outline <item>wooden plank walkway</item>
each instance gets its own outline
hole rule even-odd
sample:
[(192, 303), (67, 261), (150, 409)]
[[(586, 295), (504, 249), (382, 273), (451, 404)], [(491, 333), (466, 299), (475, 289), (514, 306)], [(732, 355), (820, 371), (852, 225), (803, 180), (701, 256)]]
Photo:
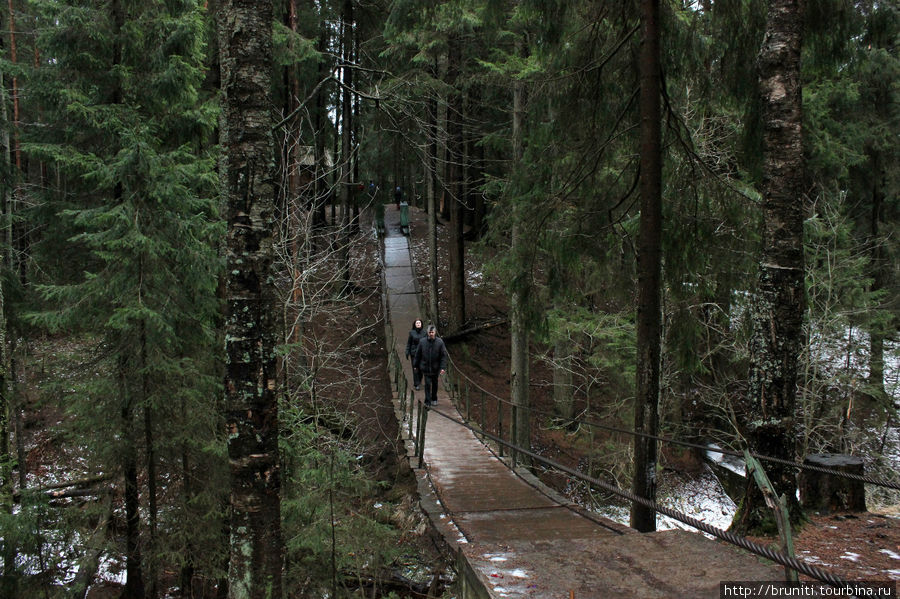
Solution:
[[(783, 568), (762, 564), (755, 556), (699, 534), (680, 530), (642, 534), (604, 518), (588, 515), (520, 469), (515, 473), (470, 431), (449, 419), (463, 420), (442, 388), (438, 395), (438, 405), (429, 412), (426, 426), (423, 464), (419, 464), (409, 443), (410, 459), (418, 477), (422, 505), (457, 557), (457, 563), (464, 586), (462, 597), (630, 598), (697, 597), (718, 598), (720, 581), (783, 579)], [(409, 329), (416, 318), (423, 318), (408, 243), (399, 230), (399, 213), (387, 206), (384, 252), (386, 306), (395, 349), (402, 360)], [(404, 361), (406, 380), (412, 381), (411, 363)]]

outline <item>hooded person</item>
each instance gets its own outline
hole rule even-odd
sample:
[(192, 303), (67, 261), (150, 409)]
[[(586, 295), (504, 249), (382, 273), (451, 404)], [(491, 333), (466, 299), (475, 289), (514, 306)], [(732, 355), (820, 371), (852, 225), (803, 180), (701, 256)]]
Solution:
[[(405, 353), (406, 357), (412, 362), (420, 341), (427, 336), (421, 319), (416, 319), (413, 324), (412, 328), (409, 332)], [(415, 390), (419, 390), (421, 385), (422, 377), (421, 371), (414, 368), (413, 370), (414, 386)]]

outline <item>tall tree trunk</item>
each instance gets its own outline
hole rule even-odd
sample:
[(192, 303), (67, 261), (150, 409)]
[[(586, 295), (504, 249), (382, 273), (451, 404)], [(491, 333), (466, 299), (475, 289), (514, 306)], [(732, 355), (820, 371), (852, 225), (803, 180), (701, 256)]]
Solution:
[[(185, 510), (190, 511), (195, 492), (193, 483), (194, 477), (191, 466), (189, 444), (184, 436), (181, 445), (181, 499)], [(194, 556), (195, 548), (193, 539), (188, 536), (184, 553), (184, 559), (180, 574), (180, 582), (182, 597), (193, 597), (193, 590), (192, 586), (195, 570), (195, 563)], [(181, 398), (180, 404), (181, 422), (188, 422), (188, 410), (185, 398)]]
[[(350, 130), (351, 139), (352, 173), (351, 181), (355, 183), (361, 183), (359, 172), (359, 166), (358, 145), (360, 121), (360, 99), (359, 94), (354, 94), (352, 104), (352, 124)], [(351, 194), (352, 213), (351, 222), (351, 232), (355, 235), (360, 232), (360, 207), (363, 191), (356, 187)], [(357, 27), (351, 27), (352, 55), (352, 64), (359, 64), (359, 39)]]
[[(13, 514), (13, 491), (10, 446), (10, 404), (7, 386), (8, 370), (5, 307), (5, 291), (0, 284), (0, 507), (6, 515)], [(2, 119), (0, 123), (1, 146), (3, 165), (3, 170), (0, 174), (0, 201), (7, 219), (11, 208), (8, 178), (10, 167), (9, 137), (7, 131), (7, 119), (5, 89), (5, 77), (0, 73), (0, 107)], [(4, 596), (12, 597), (16, 595), (15, 582), (15, 550), (11, 542), (4, 542), (3, 567), (3, 575), (0, 581), (0, 589)], [(4, 227), (4, 239), (7, 250), (3, 254), (3, 265), (7, 268), (12, 254), (10, 250), (8, 228)], [(18, 468), (23, 469), (24, 464), (20, 464)]]
[[(13, 389), (12, 380), (14, 376), (10, 366), (11, 354), (8, 349), (5, 291), (0, 285), (0, 507), (7, 516), (13, 512), (13, 490), (12, 457), (10, 450), (10, 418), (15, 406), (12, 396)], [(3, 256), (3, 265), (8, 269), (13, 270), (14, 254), (12, 250), (12, 216), (14, 208), (12, 157), (13, 149), (9, 133), (10, 129), (6, 91), (7, 77), (0, 72), (0, 151), (2, 151), (2, 170), (0, 176), (0, 205), (6, 218), (6, 225), (3, 229), (3, 238), (5, 249)], [(4, 596), (13, 597), (17, 595), (17, 582), (15, 562), (17, 548), (8, 540), (4, 543), (3, 562), (3, 575), (0, 581), (0, 590)], [(9, 28), (11, 44), (14, 44), (14, 29), (12, 3), (9, 3)], [(25, 469), (25, 462), (18, 463), (20, 478)], [(3, 39), (0, 35), (0, 55), (3, 50)]]
[[(21, 172), (22, 165), (20, 144), (19, 137), (19, 123), (20, 117), (19, 110), (20, 106), (18, 88), (18, 78), (14, 75), (11, 80), (12, 90), (13, 119), (12, 126), (13, 135), (12, 152), (17, 173)], [(16, 37), (15, 14), (13, 0), (9, 0), (8, 4), (10, 52), (9, 58), (13, 65), (17, 65), (17, 48)]]
[[(121, 401), (122, 451), (124, 482), (124, 497), (126, 524), (126, 584), (121, 596), (124, 599), (144, 599), (146, 593), (143, 574), (140, 532), (138, 446), (134, 422), (135, 400), (129, 379), (129, 366), (122, 357), (119, 367)], [(125, 14), (120, 0), (113, 0), (109, 8), (113, 19), (113, 65), (120, 65), (122, 61), (122, 46), (121, 37), (125, 21)], [(114, 184), (113, 198), (114, 204), (120, 204), (124, 195), (124, 184), (120, 181)], [(113, 91), (112, 104), (119, 104), (123, 103), (123, 92), (117, 84)]]
[(122, 463), (124, 479), (124, 499), (126, 530), (125, 535), (126, 583), (121, 595), (121, 599), (145, 599), (145, 594), (140, 537), (140, 515), (137, 452), (137, 441), (134, 429), (134, 400), (128, 380), (127, 367), (123, 360), (119, 365), (119, 382), (122, 405), (121, 409), (122, 451)]
[(343, 7), (342, 21), (343, 33), (342, 76), (341, 127), (341, 148), (340, 179), (338, 191), (341, 205), (341, 225), (338, 233), (342, 292), (348, 292), (350, 285), (350, 235), (351, 231), (350, 212), (350, 180), (352, 153), (352, 99), (350, 90), (352, 86), (353, 70), (349, 66), (352, 60), (353, 16), (353, 0), (345, 0)]
[[(528, 318), (531, 286), (529, 261), (526, 248), (527, 242), (524, 236), (526, 209), (513, 192), (511, 209), (513, 213), (510, 251), (514, 261), (516, 272), (512, 279), (510, 294), (510, 349), (511, 353), (510, 376), (511, 402), (516, 410), (514, 423), (515, 429), (514, 444), (530, 450), (531, 445), (529, 380), (529, 343), (530, 339)], [(524, 83), (517, 79), (513, 85), (512, 150), (511, 175), (518, 178), (522, 176), (524, 108)], [(519, 49), (521, 55), (521, 42), (517, 42)], [(515, 190), (517, 186), (513, 184), (511, 188)]]
[[(661, 232), (662, 226), (661, 185), (660, 57), (659, 0), (641, 0), (641, 15), (643, 34), (640, 55), (640, 178), (641, 210), (639, 231), (636, 392), (634, 415), (634, 432), (657, 435), (660, 385), (661, 313)], [(632, 493), (655, 502), (656, 495), (657, 444), (655, 440), (646, 437), (634, 436), (634, 471)], [(656, 531), (656, 514), (652, 509), (632, 504), (630, 523), (632, 527), (642, 532)]]
[[(802, 103), (800, 69), (802, 20), (800, 0), (770, 0), (765, 37), (758, 57), (759, 87), (763, 133), (763, 175), (762, 188), (764, 220), (758, 286), (752, 310), (753, 327), (749, 384), (749, 400), (754, 412), (747, 426), (747, 438), (753, 451), (785, 460), (794, 460), (796, 439), (795, 409), (799, 359), (805, 343), (802, 326), (806, 302), (804, 282), (803, 228), (805, 210), (803, 193), (804, 165), (802, 142)], [(772, 517), (756, 485), (750, 485), (734, 521), (739, 531), (775, 530)], [(770, 464), (767, 473), (778, 494), (786, 496), (791, 519), (794, 523), (801, 517), (794, 468)]]
[(451, 38), (448, 49), (448, 66), (447, 79), (454, 88), (450, 93), (448, 105), (448, 146), (447, 159), (449, 163), (446, 200), (449, 205), (450, 219), (449, 230), (449, 269), (448, 328), (452, 331), (461, 329), (466, 321), (464, 245), (464, 216), (462, 203), (462, 127), (461, 92), (456, 90), (460, 77), (460, 41)]
[(14, 423), (14, 432), (16, 440), (16, 456), (15, 460), (18, 472), (18, 480), (19, 490), (27, 489), (27, 455), (24, 436), (24, 402), (19, 392), (18, 379), (18, 366), (16, 357), (18, 349), (18, 333), (14, 328), (9, 326), (10, 321), (6, 320), (6, 336), (8, 340), (7, 355), (5, 359), (7, 364), (6, 373), (7, 378), (6, 387), (8, 394), (8, 408), (11, 412), (11, 417)]
[[(314, 173), (315, 178), (314, 189), (314, 214), (312, 220), (313, 229), (318, 231), (325, 227), (326, 221), (325, 205), (328, 197), (328, 184), (326, 168), (324, 122), (327, 118), (326, 111), (325, 94), (321, 89), (316, 94), (314, 117), (314, 130), (315, 158)], [(328, 48), (329, 34), (329, 28), (326, 20), (321, 18), (320, 33), (317, 49), (323, 56)], [(326, 63), (325, 59), (320, 59), (317, 69), (318, 76), (317, 80), (322, 81), (326, 72)]]
[[(884, 218), (884, 174), (878, 156), (874, 154), (871, 158), (872, 165), (873, 181), (870, 232), (871, 258), (871, 291), (878, 292), (884, 288), (885, 273), (887, 266), (885, 258), (884, 241), (880, 236), (880, 224)], [(869, 329), (870, 343), (869, 370), (868, 383), (872, 394), (879, 399), (887, 398), (884, 384), (884, 351), (885, 335), (884, 326), (877, 322)]]
[(439, 287), (438, 283), (437, 232), (436, 177), (438, 145), (437, 118), (437, 101), (433, 99), (428, 102), (428, 121), (430, 130), (427, 154), (426, 177), (427, 210), (428, 220), (428, 245), (429, 249), (428, 260), (429, 284), (429, 312), (434, 323), (440, 326), (438, 298)]
[[(437, 106), (436, 132), (437, 136), (437, 172), (438, 190), (437, 194), (438, 210), (441, 216), (445, 221), (449, 221), (449, 197), (451, 170), (451, 155), (448, 147), (450, 134), (449, 134), (451, 114), (449, 106), (452, 102), (449, 92)], [(455, 82), (451, 79), (449, 74), (450, 50), (439, 55), (437, 67), (438, 77), (447, 84), (448, 88), (452, 89)]]
[(268, 0), (253, 2), (223, 0), (219, 13), (218, 29), (223, 100), (223, 113), (221, 131), (223, 189), (226, 195), (226, 298), (225, 341), (226, 361), (224, 382), (230, 475), (230, 528), (229, 596), (238, 599), (276, 599), (282, 596), (282, 540), (280, 514), (280, 467), (278, 448), (279, 429), (277, 391), (277, 296), (273, 281), (275, 202), (274, 146), (271, 134), (272, 2)]
[(556, 342), (554, 346), (553, 381), (553, 399), (554, 411), (560, 417), (569, 421), (574, 415), (574, 397), (573, 376), (571, 362), (571, 340), (565, 339)]
[[(310, 210), (311, 206), (305, 205), (309, 190), (301, 190), (300, 179), (300, 163), (302, 155), (300, 140), (300, 128), (293, 125), (300, 120), (296, 118), (286, 122), (282, 142), (284, 146), (281, 153), (284, 158), (283, 168), (287, 176), (287, 182), (284, 203), (284, 208), (289, 229), (290, 246), (290, 262), (292, 285), (291, 297), (295, 306), (301, 293), (296, 283), (300, 277), (301, 225), (304, 221), (301, 215), (303, 211)], [(293, 115), (299, 106), (299, 79), (294, 65), (287, 65), (283, 67), (284, 79), (284, 86), (287, 92), (284, 102), (284, 114)], [(293, 34), (297, 34), (297, 13), (296, 0), (287, 0), (286, 12), (283, 16), (285, 24)], [(294, 37), (289, 40), (290, 50), (294, 51)], [(289, 341), (297, 341), (293, 336)]]
[(485, 215), (486, 205), (482, 188), (485, 182), (485, 149), (483, 144), (477, 144), (474, 150), (475, 155), (473, 158), (474, 164), (473, 169), (475, 173), (471, 183), (471, 187), (473, 191), (473, 214), (472, 221), (473, 233), (476, 239), (480, 238), (485, 231)]
[(147, 596), (154, 599), (158, 596), (158, 550), (157, 546), (158, 520), (157, 485), (157, 469), (154, 438), (153, 433), (153, 416), (152, 407), (149, 400), (149, 379), (147, 374), (143, 371), (147, 364), (147, 344), (145, 323), (141, 322), (140, 352), (140, 362), (142, 366), (141, 381), (141, 400), (144, 406), (144, 425), (146, 461), (147, 465), (147, 493), (149, 540), (147, 547)]

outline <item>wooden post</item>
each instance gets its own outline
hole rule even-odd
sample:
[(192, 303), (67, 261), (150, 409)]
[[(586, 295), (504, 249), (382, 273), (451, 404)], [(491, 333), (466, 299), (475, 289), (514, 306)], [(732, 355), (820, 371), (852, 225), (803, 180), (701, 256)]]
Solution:
[(427, 417), (430, 408), (428, 406), (424, 406), (420, 411), (421, 415), (421, 425), (419, 431), (420, 442), (418, 448), (419, 467), (423, 467), (424, 463), (424, 451), (425, 433), (427, 425)]
[[(498, 437), (503, 441), (503, 408), (502, 401), (498, 397), (497, 404), (498, 424), (497, 431)], [(504, 456), (504, 446), (501, 442), (499, 445), (499, 454), (502, 459)]]
[(414, 391), (411, 391), (411, 399), (409, 407), (408, 422), (408, 439), (415, 440), (414, 434), (413, 427), (415, 408), (416, 403), (414, 395)]
[(485, 393), (482, 389), (481, 394), (481, 403), (480, 407), (481, 415), (481, 429), (484, 433), (485, 429), (485, 399)]
[(511, 407), (511, 433), (510, 437), (512, 446), (511, 453), (511, 458), (512, 468), (515, 469), (517, 465), (518, 452), (516, 448), (516, 444), (518, 437), (518, 430), (517, 426), (518, 422), (518, 406), (514, 403)]
[(467, 381), (465, 385), (465, 415), (466, 421), (470, 420), (470, 405), (469, 386)]
[[(773, 510), (779, 532), (782, 553), (793, 558), (795, 555), (786, 497), (783, 495), (778, 498), (774, 487), (765, 473), (760, 463), (745, 450), (745, 460), (748, 470), (753, 476), (762, 493), (767, 506)], [(789, 582), (795, 582), (799, 580), (797, 571), (785, 565), (785, 579)]]
[(404, 416), (408, 419), (410, 434), (409, 438), (413, 438), (411, 433), (412, 429), (411, 423), (412, 421), (412, 407), (415, 403), (415, 394), (414, 390), (410, 390), (409, 399), (409, 414), (410, 415), (406, 416), (406, 411), (404, 411)]

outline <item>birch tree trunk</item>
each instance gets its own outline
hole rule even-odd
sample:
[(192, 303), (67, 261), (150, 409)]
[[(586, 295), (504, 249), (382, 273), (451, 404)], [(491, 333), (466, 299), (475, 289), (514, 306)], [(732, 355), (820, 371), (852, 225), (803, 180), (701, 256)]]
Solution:
[[(804, 212), (804, 164), (802, 144), (802, 107), (800, 67), (802, 20), (800, 0), (770, 0), (765, 37), (758, 56), (759, 88), (763, 134), (763, 240), (757, 292), (752, 310), (753, 328), (749, 382), (749, 400), (754, 412), (748, 426), (748, 440), (754, 452), (787, 460), (794, 461), (796, 437), (795, 409), (799, 359), (805, 343), (802, 325), (806, 304), (804, 281), (803, 232)], [(745, 532), (774, 528), (773, 517), (756, 485), (750, 485), (735, 519), (738, 530)], [(767, 473), (778, 494), (786, 496), (792, 522), (800, 519), (800, 508), (796, 495), (797, 485), (793, 468), (769, 464)]]
[[(660, 56), (659, 0), (642, 0), (641, 15), (643, 34), (640, 55), (640, 169), (641, 210), (639, 235), (636, 393), (634, 419), (635, 432), (657, 435), (660, 385), (661, 307), (661, 229), (662, 225), (661, 190)], [(655, 440), (635, 435), (634, 442), (634, 472), (632, 493), (655, 502), (656, 492), (657, 445)], [(630, 526), (642, 532), (656, 531), (656, 514), (652, 509), (632, 504)]]
[(275, 194), (274, 149), (271, 133), (270, 90), (272, 67), (272, 30), (273, 8), (272, 1), (222, 0), (218, 25), (223, 101), (221, 140), (223, 151), (222, 173), (227, 217), (226, 257), (227, 263), (225, 335), (226, 348), (225, 385), (226, 422), (230, 468), (230, 537), (229, 596), (233, 599), (281, 598), (282, 562), (283, 558), (280, 516), (280, 472), (278, 450), (279, 433), (276, 374), (277, 298), (273, 282)]

